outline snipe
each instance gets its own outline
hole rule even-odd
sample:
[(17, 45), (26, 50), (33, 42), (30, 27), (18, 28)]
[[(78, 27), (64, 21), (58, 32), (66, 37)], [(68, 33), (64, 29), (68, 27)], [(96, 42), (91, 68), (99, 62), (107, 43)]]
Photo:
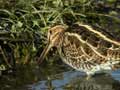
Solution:
[(38, 60), (39, 62), (39, 64), (43, 60), (50, 49), (50, 48), (55, 47), (56, 47), (62, 60), (67, 64), (74, 68), (75, 69), (81, 71), (86, 72), (87, 75), (92, 75), (98, 72), (111, 71), (115, 69), (118, 69), (120, 65), (120, 42), (114, 39), (109, 34), (102, 32), (98, 31), (94, 29), (88, 25), (80, 24), (76, 24), (71, 30), (62, 25), (58, 25), (51, 28), (48, 32), (47, 39), (48, 37), (48, 43)]

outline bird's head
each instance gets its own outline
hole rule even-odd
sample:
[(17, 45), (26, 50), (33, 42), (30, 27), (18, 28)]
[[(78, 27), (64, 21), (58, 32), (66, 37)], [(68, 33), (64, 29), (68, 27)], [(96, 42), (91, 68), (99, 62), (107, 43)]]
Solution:
[(38, 60), (39, 63), (41, 63), (49, 51), (52, 47), (59, 47), (62, 42), (65, 30), (66, 30), (67, 26), (59, 25), (57, 25), (53, 27), (48, 30), (47, 37), (47, 44), (43, 51)]

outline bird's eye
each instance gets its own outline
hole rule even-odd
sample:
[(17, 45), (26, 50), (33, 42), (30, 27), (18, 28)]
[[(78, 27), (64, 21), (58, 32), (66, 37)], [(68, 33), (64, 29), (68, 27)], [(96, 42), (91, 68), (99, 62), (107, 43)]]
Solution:
[(50, 34), (52, 34), (52, 31), (50, 31)]

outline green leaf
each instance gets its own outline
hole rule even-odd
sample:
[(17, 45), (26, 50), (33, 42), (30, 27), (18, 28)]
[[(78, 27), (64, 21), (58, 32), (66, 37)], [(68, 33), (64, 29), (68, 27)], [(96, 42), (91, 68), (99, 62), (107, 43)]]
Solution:
[(22, 27), (23, 25), (23, 23), (19, 21), (18, 21), (17, 25), (18, 27)]
[(5, 65), (1, 64), (0, 67), (0, 71), (5, 70), (6, 70), (6, 69)]
[(39, 24), (37, 20), (33, 20), (32, 23), (33, 21), (33, 28), (35, 26), (39, 26)]

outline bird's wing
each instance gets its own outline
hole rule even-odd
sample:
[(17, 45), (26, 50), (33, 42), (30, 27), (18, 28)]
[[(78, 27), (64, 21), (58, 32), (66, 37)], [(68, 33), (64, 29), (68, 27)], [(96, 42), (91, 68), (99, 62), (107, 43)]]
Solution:
[[(84, 44), (83, 40), (82, 42), (78, 34), (74, 33), (72, 33), (66, 32), (65, 34), (63, 43), (61, 53), (59, 54), (63, 54), (60, 56), (64, 57), (63, 60), (68, 64), (71, 66), (78, 68), (76, 69), (80, 69), (82, 70), (86, 68), (87, 66), (87, 69), (93, 68), (91, 67), (97, 65), (91, 60), (89, 59), (92, 59), (88, 53), (89, 52), (91, 52), (91, 49), (86, 47), (89, 47), (85, 45), (87, 44)], [(88, 48), (89, 50), (87, 53), (84, 49), (85, 46), (87, 51)]]
[[(109, 33), (107, 33), (104, 31), (101, 32), (94, 29), (90, 26), (82, 24), (77, 24), (76, 28), (73, 29), (74, 32), (77, 32), (82, 40), (86, 42), (86, 44), (90, 44), (90, 48), (91, 47), (95, 48), (98, 52), (106, 56), (107, 56), (111, 53), (112, 53), (114, 54), (110, 56), (115, 57), (117, 57), (113, 59), (115, 59), (120, 57), (120, 41), (117, 41), (116, 37), (115, 39), (114, 36)], [(115, 52), (117, 55), (114, 55)]]
[[(72, 57), (73, 59), (73, 56), (79, 59), (75, 59), (78, 60), (80, 59), (84, 61), (86, 60), (86, 62), (90, 62), (92, 64), (99, 64), (97, 63), (101, 64), (107, 62), (109, 60), (111, 61), (116, 60), (120, 60), (120, 42), (115, 41), (110, 38), (107, 37), (110, 37), (103, 34), (102, 33), (95, 30), (89, 26), (88, 25), (84, 25), (80, 24), (82, 25), (78, 25), (78, 27), (74, 28), (73, 32), (69, 33), (70, 32), (66, 32), (64, 40), (63, 44), (64, 43), (63, 47), (64, 53), (67, 53), (64, 55), (69, 55), (65, 57)], [(81, 59), (84, 58), (85, 58), (85, 60)]]

